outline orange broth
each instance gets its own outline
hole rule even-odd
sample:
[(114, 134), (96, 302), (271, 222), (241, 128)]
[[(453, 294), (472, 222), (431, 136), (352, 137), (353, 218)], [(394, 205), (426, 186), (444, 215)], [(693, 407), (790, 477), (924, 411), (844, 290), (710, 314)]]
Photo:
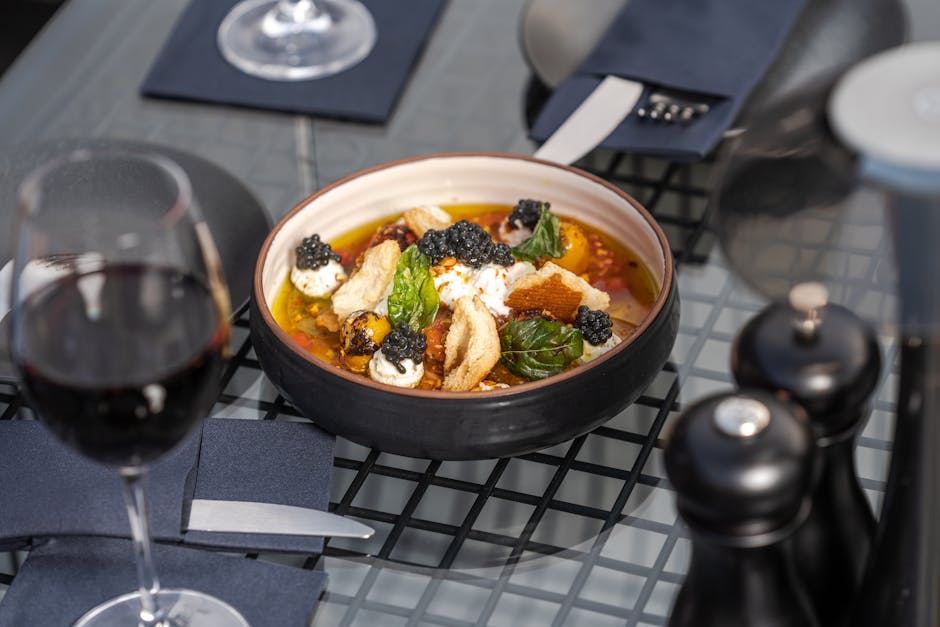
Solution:
[[(576, 224), (586, 235), (591, 253), (586, 270), (579, 275), (595, 287), (608, 293), (610, 297), (609, 313), (613, 324), (613, 332), (625, 340), (649, 313), (657, 297), (659, 289), (651, 273), (631, 250), (611, 237), (595, 228), (568, 216), (558, 216), (562, 221)], [(276, 322), (301, 347), (321, 359), (339, 368), (345, 368), (341, 359), (339, 332), (324, 327), (330, 323), (331, 308), (329, 299), (314, 299), (306, 297), (294, 287), (287, 276), (276, 295), (272, 310)], [(334, 239), (330, 243), (334, 251), (341, 255), (341, 263), (349, 274), (354, 267), (356, 260), (369, 246), (378, 229), (399, 219), (400, 213), (361, 226)], [(435, 344), (439, 353), (451, 312), (442, 303), (437, 321), (424, 332), (428, 337), (428, 351), (425, 356), (425, 375), (418, 387), (426, 389), (439, 389), (442, 378), (442, 359), (435, 359)], [(512, 206), (491, 204), (466, 204), (442, 206), (455, 220), (466, 219), (479, 224), (495, 236), (499, 224), (512, 212)], [(514, 385), (527, 381), (510, 373), (498, 364), (487, 378), (487, 382)]]

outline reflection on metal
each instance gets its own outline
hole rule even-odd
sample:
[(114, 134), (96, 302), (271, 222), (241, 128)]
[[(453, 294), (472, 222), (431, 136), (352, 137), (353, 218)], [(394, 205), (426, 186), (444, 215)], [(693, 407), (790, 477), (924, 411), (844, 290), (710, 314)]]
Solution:
[(722, 401), (715, 409), (714, 416), (714, 423), (723, 434), (739, 438), (749, 438), (758, 435), (770, 424), (771, 416), (769, 408), (758, 400), (744, 397), (732, 397)]

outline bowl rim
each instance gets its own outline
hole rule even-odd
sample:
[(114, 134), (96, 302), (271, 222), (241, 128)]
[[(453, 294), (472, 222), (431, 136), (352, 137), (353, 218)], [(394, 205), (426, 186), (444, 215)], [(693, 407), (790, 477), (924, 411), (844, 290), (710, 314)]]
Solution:
[[(662, 229), (650, 212), (630, 195), (615, 185), (591, 173), (576, 167), (520, 154), (483, 151), (433, 153), (408, 157), (376, 165), (351, 173), (305, 197), (277, 221), (266, 237), (257, 258), (252, 286), (252, 297), (265, 325), (281, 343), (304, 361), (325, 372), (376, 391), (397, 394), (408, 397), (437, 400), (447, 400), (509, 396), (536, 391), (590, 372), (598, 365), (613, 358), (635, 343), (661, 314), (673, 289), (674, 278), (674, 263), (670, 245)], [(262, 283), (262, 272), (273, 241), (283, 226), (320, 196), (355, 179), (383, 170), (428, 160), (477, 157), (486, 158), (519, 160), (566, 171), (590, 180), (621, 197), (646, 221), (657, 237), (665, 262), (663, 283), (653, 306), (635, 331), (611, 350), (588, 363), (546, 378), (509, 387), (490, 390), (459, 392), (398, 387), (377, 382), (367, 377), (335, 367), (302, 349), (275, 321), (271, 309), (265, 299)]]

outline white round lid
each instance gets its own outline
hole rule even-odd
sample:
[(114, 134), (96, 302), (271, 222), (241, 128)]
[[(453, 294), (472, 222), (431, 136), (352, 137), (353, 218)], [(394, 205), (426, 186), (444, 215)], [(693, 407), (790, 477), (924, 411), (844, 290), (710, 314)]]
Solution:
[(859, 153), (863, 160), (863, 171), (882, 182), (927, 191), (940, 191), (940, 42), (924, 42), (901, 46), (868, 58), (848, 71), (839, 81), (830, 97), (829, 116), (834, 132), (849, 148)]

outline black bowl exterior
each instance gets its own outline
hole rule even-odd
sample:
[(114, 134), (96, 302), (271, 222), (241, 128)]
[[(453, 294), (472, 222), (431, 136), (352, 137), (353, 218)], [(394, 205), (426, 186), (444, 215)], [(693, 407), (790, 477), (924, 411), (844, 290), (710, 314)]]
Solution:
[(674, 276), (664, 305), (647, 329), (614, 355), (583, 370), (581, 374), (528, 390), (522, 388), (512, 394), (430, 398), (409, 396), (375, 386), (360, 384), (332, 373), (330, 365), (315, 365), (288, 345), (270, 327), (258, 307), (257, 294), (252, 295), (250, 325), (252, 343), (261, 367), (280, 392), (304, 415), (328, 431), (368, 447), (405, 456), (445, 460), (485, 459), (517, 455), (558, 444), (585, 433), (610, 419), (635, 400), (652, 381), (669, 358), (678, 331), (679, 301)]

